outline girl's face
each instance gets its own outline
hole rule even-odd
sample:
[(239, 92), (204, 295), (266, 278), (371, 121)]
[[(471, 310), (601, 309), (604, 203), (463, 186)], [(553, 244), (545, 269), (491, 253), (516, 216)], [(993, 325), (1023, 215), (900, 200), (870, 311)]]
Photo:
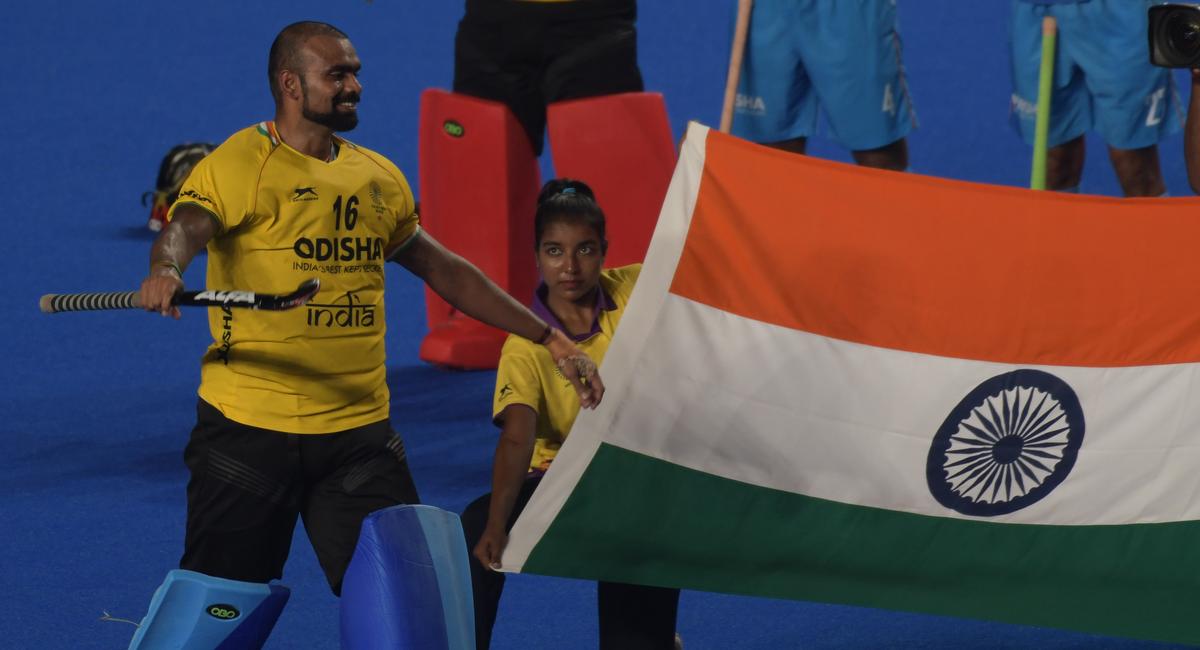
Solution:
[(537, 255), (538, 268), (552, 298), (574, 302), (589, 296), (591, 291), (597, 287), (604, 258), (600, 237), (592, 226), (576, 221), (560, 221), (551, 221), (545, 228), (538, 246)]

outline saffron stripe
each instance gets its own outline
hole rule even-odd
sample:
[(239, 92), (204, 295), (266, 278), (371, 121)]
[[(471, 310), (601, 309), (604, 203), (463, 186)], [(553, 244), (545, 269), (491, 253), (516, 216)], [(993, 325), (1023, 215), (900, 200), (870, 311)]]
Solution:
[(1200, 236), (1200, 199), (1121, 199), (1042, 193), (859, 168), (770, 150), (715, 132), (708, 132), (703, 177), (685, 246), (670, 288), (672, 293), (756, 320), (874, 346), (938, 355), (1009, 363), (1093, 366), (1127, 366), (1200, 361), (1200, 259), (1191, 249)]

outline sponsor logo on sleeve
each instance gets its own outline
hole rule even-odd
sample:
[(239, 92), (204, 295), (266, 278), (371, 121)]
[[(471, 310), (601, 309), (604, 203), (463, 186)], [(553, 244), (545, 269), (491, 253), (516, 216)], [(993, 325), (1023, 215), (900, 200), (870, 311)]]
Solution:
[(191, 188), (183, 190), (179, 193), (178, 200), (182, 201), (183, 200), (188, 199), (211, 206), (214, 205), (213, 201), (209, 198)]

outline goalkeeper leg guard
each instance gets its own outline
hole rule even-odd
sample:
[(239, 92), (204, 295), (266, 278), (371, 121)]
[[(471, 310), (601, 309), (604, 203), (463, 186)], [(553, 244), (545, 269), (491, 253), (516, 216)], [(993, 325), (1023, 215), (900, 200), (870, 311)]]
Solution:
[(290, 595), (290, 590), (280, 585), (244, 582), (214, 577), (187, 570), (172, 570), (154, 594), (149, 610), (132, 639), (129, 650), (177, 649), (182, 650), (257, 650), (264, 644)]
[(595, 191), (597, 199), (607, 218), (607, 238), (611, 246), (605, 261), (606, 266), (615, 267), (643, 261), (675, 167), (676, 152), (663, 97), (658, 93), (633, 92), (562, 101), (551, 104), (547, 110), (548, 127), (555, 171), (558, 176), (582, 179)]
[(343, 650), (389, 650), (399, 648), (427, 650), (471, 650), (475, 649), (473, 606), (468, 558), (462, 527), (457, 515), (432, 506), (402, 505), (375, 511), (364, 520), (357, 547), (344, 577), (341, 600), (341, 634)]
[[(533, 218), (540, 185), (540, 167), (523, 128), (505, 104), (429, 88), (421, 96), (419, 140), (420, 215), (422, 227), (444, 245), (473, 263), (499, 286), (523, 302), (530, 299), (538, 282), (535, 268)], [(419, 357), (424, 361), (445, 366), (479, 369), (496, 369), (507, 333), (479, 322), (454, 309), (428, 288), (426, 309), (429, 332), (420, 346)]]

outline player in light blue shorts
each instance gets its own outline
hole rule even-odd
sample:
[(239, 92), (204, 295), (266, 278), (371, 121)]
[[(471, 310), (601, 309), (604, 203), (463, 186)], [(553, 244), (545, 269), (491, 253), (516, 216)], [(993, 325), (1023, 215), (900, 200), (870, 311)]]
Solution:
[(915, 117), (904, 76), (894, 0), (754, 0), (731, 131), (737, 136), (804, 154), (807, 137), (816, 134), (820, 107), (836, 140), (853, 152), (854, 159), (861, 165), (901, 170), (909, 165), (905, 138), (915, 125)]
[(1043, 16), (1055, 17), (1058, 31), (1047, 155), (1047, 189), (1077, 192), (1081, 178), (1085, 154), (1084, 133), (1094, 129), (1108, 144), (1114, 169), (1126, 196), (1159, 196), (1167, 191), (1160, 170), (1156, 142), (1180, 129), (1183, 111), (1169, 71), (1149, 64), (1147, 0), (1012, 0), (1011, 47), (1014, 90), (1010, 104), (1013, 121), (1027, 143), (1033, 144), (1041, 49)]

